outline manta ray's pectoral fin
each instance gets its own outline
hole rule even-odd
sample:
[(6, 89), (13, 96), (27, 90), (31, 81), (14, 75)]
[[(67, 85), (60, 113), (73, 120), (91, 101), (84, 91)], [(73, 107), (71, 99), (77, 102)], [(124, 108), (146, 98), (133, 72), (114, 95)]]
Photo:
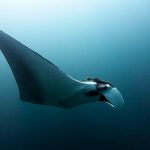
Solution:
[(16, 80), (20, 93), (20, 97), (21, 99), (26, 101), (27, 100), (34, 103), (41, 103), (39, 104), (45, 103), (42, 101), (42, 97), (41, 93), (42, 91), (40, 88), (38, 81), (38, 79), (34, 76), (32, 68), (32, 64), (34, 60), (34, 59), (31, 61), (30, 62), (32, 55), (38, 56), (38, 55), (22, 44), (1, 31), (0, 32), (0, 49), (4, 55), (9, 65), (10, 66)]
[(55, 105), (55, 106), (59, 105), (60, 100), (67, 96), (67, 94), (72, 92), (75, 88), (79, 87), (81, 84), (70, 77), (66, 75), (66, 74), (59, 70), (59, 68), (52, 63), (41, 56), (16, 40), (8, 35), (2, 31), (0, 31), (0, 50), (1, 50), (10, 66), (16, 80), (20, 93), (20, 98), (25, 101), (28, 101), (34, 103), (44, 104), (46, 103), (50, 105)]

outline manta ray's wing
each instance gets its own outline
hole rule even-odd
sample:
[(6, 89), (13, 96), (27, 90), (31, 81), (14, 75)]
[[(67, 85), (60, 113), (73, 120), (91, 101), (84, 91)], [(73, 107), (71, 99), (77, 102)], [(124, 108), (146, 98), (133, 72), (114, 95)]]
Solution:
[(20, 98), (25, 101), (28, 101), (34, 103), (44, 104), (48, 103), (51, 105), (58, 106), (58, 103), (62, 100), (60, 99), (65, 99), (70, 94), (77, 89), (81, 88), (84, 84), (66, 75), (66, 74), (59, 70), (59, 68), (52, 63), (47, 60), (24, 45), (14, 39), (5, 33), (1, 31), (0, 32), (0, 49), (4, 55), (8, 62), (15, 77), (20, 93)]

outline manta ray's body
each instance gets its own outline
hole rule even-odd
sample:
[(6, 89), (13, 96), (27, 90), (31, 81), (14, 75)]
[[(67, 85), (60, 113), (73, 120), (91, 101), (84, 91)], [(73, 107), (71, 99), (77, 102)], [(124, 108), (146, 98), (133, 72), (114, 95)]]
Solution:
[[(90, 102), (103, 101), (108, 103), (115, 107), (121, 106), (123, 104), (123, 100), (121, 95), (119, 91), (114, 87), (106, 82), (105, 86), (107, 85), (107, 88), (99, 90), (97, 85), (102, 85), (97, 83), (97, 82), (93, 80), (81, 81), (76, 80), (62, 72), (58, 67), (27, 47), (14, 39), (5, 33), (0, 30), (0, 48), (10, 66), (16, 80), (19, 89), (20, 95), (21, 100), (33, 103), (50, 105), (65, 108), (70, 108), (82, 104)], [(94, 92), (96, 94), (90, 94)]]

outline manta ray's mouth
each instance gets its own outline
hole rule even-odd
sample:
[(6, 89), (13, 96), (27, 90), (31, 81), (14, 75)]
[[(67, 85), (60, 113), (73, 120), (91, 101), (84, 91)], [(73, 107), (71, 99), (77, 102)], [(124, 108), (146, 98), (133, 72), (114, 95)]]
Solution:
[(99, 101), (110, 103), (108, 100), (109, 99), (105, 99), (107, 98), (103, 95), (102, 94), (99, 98)]

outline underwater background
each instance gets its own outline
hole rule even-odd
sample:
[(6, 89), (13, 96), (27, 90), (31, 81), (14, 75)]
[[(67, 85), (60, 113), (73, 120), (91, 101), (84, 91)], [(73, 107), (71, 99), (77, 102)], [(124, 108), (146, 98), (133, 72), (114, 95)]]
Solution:
[(0, 29), (26, 45), (46, 58), (55, 64), (66, 73), (77, 79), (84, 80), (86, 76), (91, 77), (96, 77), (109, 81), (121, 91), (125, 101), (125, 105), (121, 108), (117, 110), (104, 103), (90, 103), (66, 110), (49, 106), (44, 106), (27, 103), (20, 101), (18, 88), (13, 75), (2, 53), (0, 53), (0, 150), (31, 150), (85, 150), (150, 150), (150, 0), (128, 0), (124, 1), (118, 0), (21, 0), (6, 0), (4, 1), (0, 0)]

